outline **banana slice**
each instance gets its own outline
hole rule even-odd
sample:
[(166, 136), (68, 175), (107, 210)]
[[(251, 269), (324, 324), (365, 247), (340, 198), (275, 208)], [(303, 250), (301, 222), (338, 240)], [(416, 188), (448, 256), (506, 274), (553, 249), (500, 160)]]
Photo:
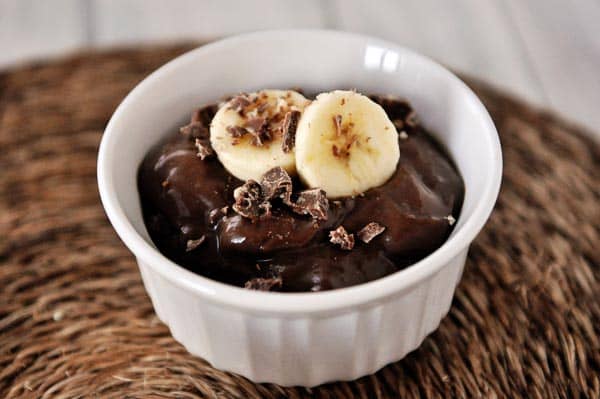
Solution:
[(284, 141), (285, 124), (289, 125), (290, 121), (297, 123), (301, 113), (309, 102), (306, 98), (297, 92), (289, 90), (263, 90), (258, 92), (238, 95), (222, 105), (213, 118), (210, 128), (210, 140), (213, 148), (224, 167), (233, 175), (242, 180), (254, 179), (258, 181), (265, 172), (279, 165), (291, 175), (296, 173), (295, 160), (295, 155), (289, 142)]
[(311, 188), (318, 187), (324, 190), (329, 198), (335, 198), (357, 195), (386, 182), (396, 170), (400, 155), (397, 131), (382, 107), (365, 96), (353, 91), (335, 91), (321, 94), (306, 108), (297, 128), (295, 141), (296, 151), (296, 168), (301, 179)]

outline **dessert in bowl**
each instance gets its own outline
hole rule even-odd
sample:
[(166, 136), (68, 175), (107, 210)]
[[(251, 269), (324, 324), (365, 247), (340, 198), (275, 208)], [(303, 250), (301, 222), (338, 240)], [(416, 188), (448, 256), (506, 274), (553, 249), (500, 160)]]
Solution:
[[(447, 313), (471, 243), (492, 210), (500, 186), (501, 158), (497, 135), (487, 112), (473, 93), (455, 76), (430, 60), (391, 43), (352, 34), (321, 31), (279, 31), (243, 35), (194, 50), (165, 65), (137, 86), (117, 109), (103, 136), (98, 163), (99, 186), (104, 207), (119, 236), (136, 256), (145, 285), (159, 318), (168, 325), (174, 337), (195, 355), (201, 356), (219, 368), (237, 372), (255, 381), (311, 386), (328, 381), (353, 379), (372, 372), (414, 350)], [(234, 103), (253, 101), (268, 89), (300, 87), (307, 93), (325, 93), (315, 98), (284, 89), (280, 95), (300, 100), (285, 105), (274, 122), (270, 142), (249, 119), (235, 119), (257, 112)], [(334, 172), (355, 163), (356, 143), (380, 155), (380, 164), (352, 180)], [(426, 235), (407, 240), (416, 223), (399, 223), (389, 215), (422, 216), (434, 227)], [(196, 128), (204, 113), (198, 111), (190, 122), (189, 113), (232, 94), (244, 92), (248, 98), (234, 97), (203, 115), (209, 115), (208, 136)], [(390, 95), (407, 99), (421, 122), (392, 115), (391, 103), (400, 110), (401, 100), (367, 97), (359, 93)], [(186, 195), (207, 199), (198, 193), (214, 183), (217, 201), (206, 201), (192, 213), (194, 201), (172, 201)], [(277, 163), (238, 161), (266, 148), (277, 152)], [(354, 106), (380, 110), (366, 118), (346, 115), (342, 108)], [(314, 133), (317, 125), (337, 138), (326, 145)], [(368, 140), (363, 125), (378, 121), (378, 136)], [(438, 205), (419, 215), (414, 210), (425, 198)], [(285, 144), (284, 136), (293, 130), (295, 141)], [(298, 233), (287, 244), (283, 233)], [(329, 273), (336, 265), (343, 265), (340, 274)], [(260, 289), (292, 291), (263, 293)], [(276, 89), (265, 93), (278, 97)], [(334, 91), (351, 87), (357, 91)], [(195, 183), (201, 191), (191, 192)]]
[(195, 273), (230, 284), (267, 291), (319, 291), (346, 287), (367, 282), (395, 272), (427, 256), (446, 240), (458, 216), (464, 192), (463, 182), (448, 156), (423, 127), (408, 102), (388, 96), (365, 96), (354, 91), (340, 90), (307, 97), (294, 90), (262, 90), (255, 93), (242, 93), (218, 104), (207, 104), (193, 112), (189, 123), (160, 143), (145, 157), (140, 168), (138, 183), (145, 222), (151, 238), (165, 256)]

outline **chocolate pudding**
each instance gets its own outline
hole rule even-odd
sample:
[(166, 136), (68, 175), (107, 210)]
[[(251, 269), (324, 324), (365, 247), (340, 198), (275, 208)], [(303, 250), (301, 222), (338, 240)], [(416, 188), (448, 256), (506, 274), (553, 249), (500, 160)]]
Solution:
[[(363, 283), (383, 277), (415, 263), (440, 247), (451, 233), (463, 202), (464, 184), (448, 155), (417, 120), (411, 106), (404, 101), (387, 97), (369, 96), (381, 106), (396, 129), (400, 155), (395, 171), (385, 183), (352, 196), (328, 198), (326, 190), (306, 186), (303, 180), (279, 167), (272, 168), (259, 180), (242, 181), (230, 174), (217, 157), (209, 139), (210, 124), (218, 109), (216, 105), (204, 107), (193, 113), (190, 123), (151, 150), (139, 168), (138, 185), (145, 224), (154, 243), (166, 257), (195, 273), (221, 282), (251, 289), (290, 292), (331, 290)], [(276, 122), (284, 137), (283, 143), (288, 153), (293, 147), (293, 131), (298, 123), (299, 111), (290, 110)], [(252, 136), (259, 146), (271, 134), (261, 127), (260, 133)], [(252, 130), (243, 131), (229, 130), (232, 136), (251, 136)]]

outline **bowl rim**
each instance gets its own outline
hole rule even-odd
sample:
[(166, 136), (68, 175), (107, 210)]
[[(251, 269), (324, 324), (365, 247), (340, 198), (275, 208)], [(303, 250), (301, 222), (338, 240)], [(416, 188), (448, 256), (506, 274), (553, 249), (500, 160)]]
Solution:
[[(368, 304), (416, 288), (418, 284), (437, 272), (467, 248), (485, 224), (492, 211), (500, 189), (502, 173), (502, 157), (499, 137), (489, 114), (479, 99), (467, 85), (449, 70), (427, 57), (392, 42), (365, 35), (340, 31), (316, 29), (281, 29), (242, 34), (213, 42), (191, 50), (171, 60), (154, 71), (134, 87), (117, 107), (106, 127), (100, 144), (97, 163), (97, 176), (100, 195), (106, 214), (120, 238), (137, 259), (150, 267), (175, 285), (192, 291), (204, 299), (218, 305), (236, 308), (256, 313), (297, 316), (301, 314), (325, 313)], [(110, 148), (119, 131), (114, 128), (117, 121), (127, 113), (129, 104), (137, 99), (147, 86), (160, 79), (163, 74), (196, 57), (207, 56), (212, 52), (250, 40), (259, 40), (282, 35), (315, 35), (332, 37), (337, 36), (373, 42), (417, 58), (439, 70), (462, 89), (471, 99), (484, 119), (487, 129), (482, 129), (493, 157), (479, 201), (470, 217), (466, 219), (460, 229), (431, 254), (419, 261), (401, 270), (384, 277), (363, 284), (322, 292), (285, 293), (253, 291), (219, 282), (191, 272), (165, 257), (137, 232), (125, 214), (118, 200), (109, 167), (111, 155)]]

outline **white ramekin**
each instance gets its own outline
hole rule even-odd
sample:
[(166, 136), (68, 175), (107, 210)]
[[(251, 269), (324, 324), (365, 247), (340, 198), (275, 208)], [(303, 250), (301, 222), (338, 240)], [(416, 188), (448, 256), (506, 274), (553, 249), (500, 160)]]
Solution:
[[(310, 31), (275, 31), (247, 34), (206, 45), (182, 55), (151, 74), (129, 94), (115, 112), (104, 133), (98, 157), (98, 179), (101, 198), (107, 214), (119, 236), (137, 259), (144, 283), (158, 316), (190, 353), (204, 358), (217, 368), (241, 374), (254, 381), (292, 385), (313, 386), (329, 381), (354, 379), (374, 372), (389, 363), (400, 359), (420, 345), (424, 338), (436, 328), (447, 313), (463, 269), (469, 246), (490, 215), (499, 191), (502, 165), (500, 144), (495, 128), (483, 105), (466, 85), (446, 69), (424, 57), (400, 46), (374, 38), (341, 32)], [(136, 182), (136, 172), (143, 157), (154, 144), (184, 123), (194, 108), (221, 98), (225, 94), (264, 88), (284, 88), (299, 87), (311, 92), (340, 88), (355, 88), (361, 92), (399, 95), (410, 100), (422, 121), (449, 150), (465, 180), (466, 194), (461, 213), (451, 237), (434, 253), (412, 266), (384, 278), (354, 287), (319, 293), (270, 293), (250, 291), (216, 282), (190, 272), (167, 259), (155, 248), (144, 226)]]

